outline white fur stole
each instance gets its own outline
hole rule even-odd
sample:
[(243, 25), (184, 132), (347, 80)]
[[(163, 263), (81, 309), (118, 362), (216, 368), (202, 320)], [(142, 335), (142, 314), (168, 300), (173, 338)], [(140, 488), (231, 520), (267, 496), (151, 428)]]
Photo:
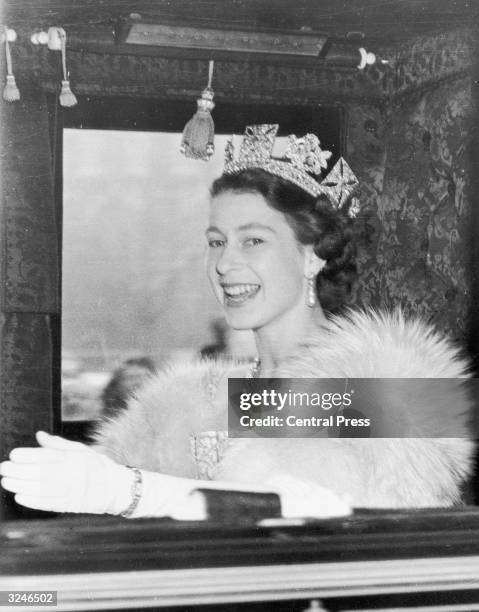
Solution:
[[(216, 471), (215, 478), (239, 482), (264, 483), (281, 475), (313, 481), (340, 494), (348, 494), (354, 507), (412, 507), (445, 506), (460, 502), (462, 484), (471, 472), (473, 444), (468, 437), (470, 402), (462, 387), (452, 384), (447, 395), (438, 392), (429, 380), (415, 386), (414, 402), (410, 400), (407, 383), (393, 396), (386, 393), (380, 397), (385, 414), (400, 415), (418, 436), (423, 432), (429, 436), (446, 435), (450, 437), (426, 437), (400, 438), (230, 439), (226, 453)], [(231, 371), (233, 363), (205, 361), (176, 365), (153, 378), (129, 404), (128, 409), (116, 419), (102, 423), (95, 436), (96, 447), (120, 463), (184, 477), (197, 477), (190, 447), (190, 435), (203, 431), (227, 430), (227, 398), (214, 395), (219, 381)], [(399, 311), (392, 314), (354, 311), (347, 316), (333, 318), (283, 363), (276, 373), (277, 377), (346, 378), (459, 378), (467, 376), (467, 363), (452, 344), (419, 320), (407, 321)]]

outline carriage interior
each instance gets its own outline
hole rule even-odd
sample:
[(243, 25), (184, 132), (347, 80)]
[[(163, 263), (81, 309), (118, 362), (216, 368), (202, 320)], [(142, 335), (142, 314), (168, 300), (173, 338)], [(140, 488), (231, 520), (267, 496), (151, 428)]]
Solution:
[[(202, 223), (210, 182), (221, 173), (225, 143), (232, 134), (240, 135), (247, 124), (279, 123), (279, 135), (315, 133), (331, 154), (331, 164), (344, 155), (358, 178), (358, 274), (350, 305), (403, 309), (406, 314), (419, 315), (453, 339), (470, 359), (476, 377), (479, 364), (479, 31), (479, 4), (469, 0), (108, 0), (4, 0), (1, 69), (2, 82), (14, 75), (15, 83), (1, 102), (1, 171), (3, 196), (0, 211), (1, 276), (0, 281), (0, 462), (17, 446), (32, 446), (38, 429), (86, 442), (94, 422), (119, 401), (124, 385), (130, 390), (173, 357), (224, 353), (246, 362), (255, 352), (248, 333), (229, 334), (202, 278), (202, 242), (195, 229)], [(119, 518), (62, 516), (21, 508), (4, 489), (0, 493), (0, 590), (58, 590), (57, 609), (288, 610), (479, 610), (479, 482), (478, 469), (464, 491), (465, 506), (445, 511), (361, 511), (343, 520), (266, 524), (221, 518), (200, 524), (151, 519), (134, 522)], [(183, 130), (210, 75), (214, 96), (215, 154), (207, 161), (186, 158), (179, 153)]]

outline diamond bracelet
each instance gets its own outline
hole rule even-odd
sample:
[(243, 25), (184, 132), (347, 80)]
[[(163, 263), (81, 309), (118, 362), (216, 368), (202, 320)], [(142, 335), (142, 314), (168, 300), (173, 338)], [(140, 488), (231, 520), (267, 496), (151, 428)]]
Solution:
[(130, 466), (125, 466), (133, 471), (134, 475), (134, 479), (131, 488), (132, 501), (126, 510), (120, 513), (121, 516), (125, 518), (130, 518), (136, 509), (142, 496), (143, 488), (143, 479), (141, 471), (138, 468)]

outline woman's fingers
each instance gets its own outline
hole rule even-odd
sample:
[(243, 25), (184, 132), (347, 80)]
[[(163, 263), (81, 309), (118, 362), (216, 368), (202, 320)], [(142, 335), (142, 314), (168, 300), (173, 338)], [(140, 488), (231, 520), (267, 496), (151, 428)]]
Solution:
[(36, 495), (38, 492), (38, 483), (31, 481), (27, 481), (9, 477), (4, 477), (1, 481), (2, 487), (7, 490), (14, 493), (21, 493), (33, 490)]
[(73, 442), (59, 436), (54, 436), (42, 431), (38, 431), (36, 434), (36, 438), (41, 447), (54, 450), (77, 451), (85, 451), (88, 447), (81, 443), (77, 442)]
[(62, 463), (66, 461), (69, 453), (73, 452), (77, 453), (79, 451), (84, 452), (89, 451), (89, 447), (78, 442), (73, 442), (57, 436), (52, 436), (44, 432), (37, 432), (36, 436), (41, 448), (16, 448), (12, 450), (9, 457), (12, 462), (28, 464), (29, 463)]
[(0, 464), (0, 476), (15, 478), (25, 480), (38, 480), (45, 473), (41, 464), (29, 463), (18, 463), (10, 461), (7, 461)]
[(0, 464), (0, 475), (5, 477), (14, 478), (19, 480), (36, 481), (43, 483), (51, 483), (58, 486), (60, 477), (67, 481), (71, 479), (71, 473), (69, 479), (68, 466), (65, 462), (56, 464), (46, 463), (39, 463), (25, 464), (8, 461)]
[(286, 475), (282, 475), (271, 478), (267, 481), (268, 486), (272, 486), (281, 497), (281, 501), (282, 513), (284, 517), (296, 517), (313, 516), (317, 517), (340, 516), (351, 514), (351, 508), (346, 499), (337, 495), (330, 490), (307, 480), (303, 480)]
[(66, 499), (72, 496), (81, 495), (85, 489), (88, 478), (87, 473), (88, 467), (84, 459), (85, 455), (78, 453), (69, 453), (65, 451), (51, 451), (47, 449), (37, 449), (46, 453), (54, 452), (65, 456), (64, 461), (52, 463), (26, 463), (4, 462), (0, 467), (0, 471), (3, 477), (1, 484), (5, 489), (18, 494), (34, 497), (45, 498), (49, 497)]
[(46, 483), (36, 480), (25, 480), (9, 477), (5, 477), (0, 481), (3, 488), (11, 492), (19, 494), (44, 498), (58, 497), (61, 496), (63, 492), (58, 490), (53, 483), (45, 482)]
[(69, 496), (75, 488), (80, 491), (85, 485), (84, 480), (86, 467), (83, 460), (84, 455), (77, 453), (69, 453), (65, 451), (52, 451), (48, 449), (30, 449), (49, 455), (54, 452), (60, 460), (53, 462), (22, 463), (10, 461), (0, 463), (0, 473), (3, 477), (2, 486), (11, 492), (22, 493), (41, 497), (48, 496)]
[(5, 489), (11, 492), (16, 493), (17, 491), (17, 483), (20, 482), (15, 479), (8, 477), (3, 477), (0, 481), (1, 486)]
[(48, 449), (48, 448), (27, 448), (17, 448), (11, 451), (9, 457), (11, 462), (22, 464), (57, 463), (64, 463), (66, 456), (65, 451)]
[(31, 508), (46, 511), (51, 511), (58, 512), (69, 511), (65, 503), (65, 499), (62, 497), (55, 497), (43, 498), (20, 494), (15, 495), (15, 501), (19, 504)]
[(16, 448), (10, 454), (10, 460), (0, 464), (0, 473), (3, 477), (2, 487), (16, 494), (16, 499), (20, 504), (37, 509), (68, 512), (121, 513), (131, 500), (131, 471), (85, 445), (47, 434), (39, 431), (36, 438), (41, 446), (37, 448)]

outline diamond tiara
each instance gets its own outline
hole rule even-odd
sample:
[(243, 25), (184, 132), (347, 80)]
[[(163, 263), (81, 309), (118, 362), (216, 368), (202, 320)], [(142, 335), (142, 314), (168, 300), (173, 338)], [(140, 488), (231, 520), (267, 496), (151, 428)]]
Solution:
[[(237, 160), (235, 154), (233, 140), (228, 141), (225, 151), (225, 163), (223, 173), (228, 174), (235, 174), (243, 170), (257, 168), (289, 181), (293, 183), (314, 197), (325, 194), (336, 209), (341, 209), (345, 203), (359, 185), (358, 180), (345, 160), (341, 157), (322, 181), (317, 180), (327, 168), (327, 162), (333, 153), (321, 149), (320, 142), (315, 134), (307, 134), (299, 139), (293, 135), (289, 135), (286, 149), (283, 158), (273, 158), (272, 153), (277, 133), (279, 128), (279, 124), (263, 124), (246, 127), (243, 139)], [(348, 212), (352, 216), (358, 213), (357, 206), (351, 206)], [(317, 179), (311, 175), (317, 175)]]

